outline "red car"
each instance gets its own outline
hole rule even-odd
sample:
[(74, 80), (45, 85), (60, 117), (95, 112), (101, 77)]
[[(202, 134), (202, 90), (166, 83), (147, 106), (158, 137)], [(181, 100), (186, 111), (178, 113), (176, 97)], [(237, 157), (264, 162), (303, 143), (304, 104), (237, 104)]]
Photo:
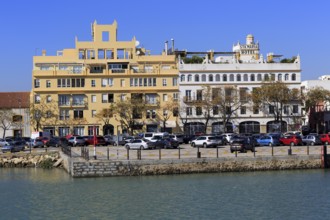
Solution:
[(89, 144), (87, 145), (95, 145), (93, 144), (100, 146), (100, 145), (107, 146), (107, 144), (103, 136), (96, 136), (94, 140), (94, 136), (89, 136), (86, 142)]
[(280, 139), (280, 143), (283, 145), (290, 145), (292, 146), (303, 145), (302, 138), (300, 136), (296, 135), (289, 135), (287, 136), (281, 137)]
[(46, 143), (51, 139), (47, 137), (41, 137), (40, 139), (43, 143), (44, 145), (48, 144)]
[(320, 137), (322, 144), (329, 144), (330, 142), (330, 135), (328, 134), (321, 134)]

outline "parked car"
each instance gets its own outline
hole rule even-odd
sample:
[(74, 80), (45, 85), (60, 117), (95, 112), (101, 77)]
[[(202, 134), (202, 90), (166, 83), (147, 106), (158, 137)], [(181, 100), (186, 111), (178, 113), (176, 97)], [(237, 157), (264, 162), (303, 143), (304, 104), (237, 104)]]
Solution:
[(280, 140), (280, 144), (285, 145), (295, 146), (299, 145), (303, 145), (303, 143), (301, 137), (298, 135), (289, 135), (287, 136), (281, 137)]
[(171, 146), (171, 145), (170, 141), (167, 140), (163, 138), (159, 139), (155, 141), (147, 141), (148, 147), (149, 148), (153, 149), (158, 148), (156, 149), (162, 148), (167, 149), (165, 148), (170, 148)]
[(217, 141), (217, 144), (218, 146), (225, 145), (226, 141), (224, 140), (224, 136), (220, 135), (216, 135), (215, 137)]
[(25, 147), (25, 141), (16, 141), (9, 144), (6, 144), (2, 147), (2, 151), (3, 153), (8, 152), (15, 152), (24, 151)]
[(117, 141), (118, 140), (114, 139), (114, 136), (108, 135), (104, 135), (104, 138), (107, 145), (111, 145), (116, 146)]
[(107, 145), (105, 140), (103, 136), (99, 136), (100, 135), (96, 136), (89, 136), (87, 141), (86, 145), (93, 145), (95, 144), (97, 146), (105, 146)]
[(217, 147), (218, 143), (217, 140), (215, 136), (200, 136), (198, 137), (194, 140), (191, 142), (191, 146), (194, 147), (205, 147), (203, 148), (212, 147)]
[(184, 135), (183, 138), (183, 143), (187, 144), (190, 143), (191, 143), (192, 140), (196, 139), (196, 136), (194, 135)]
[(31, 142), (31, 147), (36, 148), (40, 148), (38, 147), (43, 148), (44, 146), (44, 145), (43, 141), (39, 138), (34, 138), (36, 139), (32, 139)]
[(322, 142), (322, 144), (329, 144), (330, 142), (330, 135), (328, 134), (322, 134), (321, 133), (320, 138)]
[(9, 144), (14, 140), (6, 138), (4, 139), (0, 138), (0, 146), (10, 145)]
[(224, 139), (224, 144), (226, 144), (230, 143), (231, 137), (235, 134), (233, 133), (226, 133), (222, 134), (222, 135)]
[(74, 146), (72, 147), (79, 146), (87, 146), (87, 144), (85, 140), (82, 136), (71, 136), (68, 140), (70, 146)]
[(22, 137), (23, 140), (24, 138), (25, 144), (26, 146), (30, 146), (32, 141), (33, 140), (29, 137)]
[(48, 144), (46, 143), (51, 139), (49, 137), (42, 137), (40, 138), (44, 145)]
[(178, 148), (180, 144), (179, 141), (176, 140), (172, 138), (168, 137), (166, 138), (165, 138), (170, 144), (170, 148)]
[(170, 135), (169, 136), (169, 137), (179, 142), (179, 144), (183, 144), (184, 142), (184, 135), (182, 134), (172, 134)]
[(251, 152), (254, 152), (254, 147), (255, 147), (253, 142), (250, 137), (244, 137), (242, 136), (238, 138), (233, 139), (230, 145), (230, 150), (232, 154), (235, 151), (241, 151), (239, 152), (244, 153), (248, 150), (251, 150)]
[(133, 141), (125, 144), (126, 149), (147, 149), (149, 148), (148, 143), (146, 140), (140, 139), (134, 139)]
[(69, 145), (69, 144), (68, 140), (64, 137), (52, 137), (46, 144), (47, 147), (65, 147)]
[(309, 135), (305, 135), (307, 136), (303, 136), (302, 139), (303, 144), (308, 145), (322, 145), (322, 142), (319, 136)]
[(256, 140), (258, 144), (258, 145), (263, 146), (276, 146), (280, 145), (280, 143), (279, 139), (270, 135), (265, 135), (263, 136), (262, 136)]

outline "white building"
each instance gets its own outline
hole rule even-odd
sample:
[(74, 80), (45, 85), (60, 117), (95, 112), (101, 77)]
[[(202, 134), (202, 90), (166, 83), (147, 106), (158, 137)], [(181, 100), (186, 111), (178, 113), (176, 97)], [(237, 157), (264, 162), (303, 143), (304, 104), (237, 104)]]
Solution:
[[(212, 87), (227, 86), (234, 86), (240, 89), (245, 89), (249, 92), (252, 92), (253, 88), (260, 87), (264, 80), (273, 79), (284, 82), (291, 89), (295, 88), (300, 89), (301, 81), (300, 57), (298, 55), (294, 63), (285, 63), (275, 62), (273, 58), (277, 56), (269, 53), (267, 61), (264, 60), (262, 55), (259, 55), (259, 43), (254, 43), (254, 37), (248, 34), (245, 45), (238, 44), (233, 46), (233, 52), (224, 53), (211, 51), (205, 53), (205, 58), (203, 64), (186, 64), (180, 58), (178, 66), (180, 80), (180, 94), (182, 102), (181, 104), (186, 110), (184, 117), (188, 120), (180, 125), (184, 128), (185, 133), (192, 133), (204, 130), (204, 118), (199, 112), (196, 116), (196, 109), (193, 109), (190, 101), (197, 97), (198, 90), (202, 90), (204, 84)], [(272, 132), (277, 130), (278, 123), (275, 123), (273, 115), (269, 113), (269, 108), (266, 107), (256, 112), (249, 108), (239, 109), (234, 117), (227, 126), (231, 127), (234, 132), (247, 133), (259, 133)], [(284, 130), (294, 127), (300, 127), (293, 118), (301, 116), (301, 107), (299, 103), (291, 103), (290, 105), (284, 106), (282, 126), (286, 126)], [(224, 131), (220, 115), (213, 114), (211, 120), (208, 124), (207, 132), (211, 133)], [(219, 57), (215, 57), (218, 53)]]

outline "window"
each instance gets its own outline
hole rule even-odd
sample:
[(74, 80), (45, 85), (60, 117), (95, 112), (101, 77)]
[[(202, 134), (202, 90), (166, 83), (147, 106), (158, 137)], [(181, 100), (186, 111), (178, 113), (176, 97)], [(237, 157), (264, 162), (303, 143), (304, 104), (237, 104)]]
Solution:
[(14, 115), (12, 119), (13, 122), (22, 122), (23, 118), (21, 115)]
[(120, 101), (125, 101), (126, 99), (126, 94), (121, 94), (120, 97)]
[(185, 75), (181, 75), (180, 80), (182, 82), (186, 81), (185, 80)]
[(46, 98), (47, 103), (50, 103), (52, 100), (52, 98), (49, 94)]
[(105, 59), (105, 50), (103, 49), (98, 49), (98, 59)]
[(209, 82), (213, 82), (213, 75), (211, 73), (209, 76)]
[(48, 118), (51, 118), (52, 116), (52, 111), (48, 110), (47, 112), (46, 110), (46, 116), (44, 117)]
[(255, 81), (255, 75), (253, 74), (251, 74), (250, 79), (250, 81)]
[(234, 75), (232, 74), (230, 74), (229, 79), (229, 81), (234, 81)]
[(71, 79), (71, 87), (85, 87), (85, 79), (83, 78), (75, 78)]
[(198, 116), (202, 115), (202, 107), (196, 107), (196, 115)]
[(172, 78), (172, 84), (173, 86), (177, 86), (178, 85), (178, 81), (177, 78)]
[(239, 89), (240, 95), (240, 101), (243, 102), (247, 102), (248, 100), (247, 88), (241, 88)]
[(166, 117), (168, 116), (168, 110), (164, 109), (163, 112), (163, 116)]
[(245, 74), (243, 76), (243, 81), (248, 81), (248, 76), (249, 75)]
[(74, 110), (74, 119), (79, 119), (83, 118), (83, 110)]
[(163, 94), (163, 101), (168, 101), (168, 97), (167, 94)]
[(165, 79), (161, 80), (163, 81), (163, 86), (167, 86), (167, 80)]
[(178, 101), (179, 97), (179, 94), (177, 93), (173, 93), (173, 99), (174, 101)]
[(259, 107), (257, 106), (253, 106), (253, 114), (259, 114)]
[(114, 101), (114, 94), (102, 94), (102, 103), (113, 103)]
[(186, 114), (187, 116), (191, 116), (192, 114), (192, 107), (186, 107)]
[(59, 95), (58, 97), (58, 101), (60, 106), (69, 106), (70, 104), (70, 96), (68, 95)]
[(92, 110), (91, 112), (91, 116), (93, 119), (96, 115), (96, 110)]
[(257, 81), (262, 81), (262, 76), (263, 75), (259, 74), (257, 76)]
[(237, 78), (236, 81), (241, 81), (241, 75), (239, 73), (236, 78)]
[(88, 134), (89, 136), (94, 135), (94, 131), (95, 131), (95, 135), (99, 135), (99, 126), (88, 126)]
[(278, 81), (282, 81), (282, 74), (278, 74)]
[(34, 82), (34, 88), (39, 88), (40, 86), (40, 80), (39, 79), (35, 79)]
[(246, 113), (246, 106), (241, 106), (240, 110), (240, 114), (243, 115), (247, 114)]
[(227, 75), (225, 73), (223, 76), (223, 81), (226, 82), (227, 82)]
[(59, 131), (58, 129), (59, 133), (59, 136), (65, 136), (69, 134), (70, 134), (70, 128), (68, 127), (59, 127)]
[(232, 114), (231, 113), (231, 106), (226, 106), (225, 109), (225, 113), (228, 115)]
[(147, 110), (146, 113), (146, 118), (151, 119), (155, 119), (156, 117), (156, 111), (154, 110)]
[(204, 73), (201, 78), (202, 82), (206, 82), (206, 75)]
[(145, 94), (145, 98), (146, 104), (157, 104), (157, 94)]
[(217, 106), (213, 106), (213, 115), (218, 115), (219, 113), (219, 107)]
[(51, 81), (50, 80), (46, 80), (46, 87), (49, 88), (51, 87)]
[(57, 82), (57, 87), (60, 88), (71, 87), (71, 79), (58, 79)]
[(291, 80), (294, 81), (296, 81), (296, 74), (293, 73), (291, 76)]
[(91, 80), (91, 87), (95, 87), (96, 85), (95, 80)]
[(289, 106), (284, 106), (283, 111), (284, 114), (289, 114)]
[(69, 110), (65, 110), (61, 109), (60, 111), (60, 115), (59, 120), (68, 120), (69, 118)]
[(269, 81), (269, 75), (267, 74), (264, 75), (264, 80), (267, 81)]
[(295, 114), (299, 113), (298, 112), (298, 105), (293, 105), (293, 109), (292, 113)]
[(197, 94), (196, 99), (197, 101), (201, 101), (203, 97), (203, 90), (197, 90)]
[(187, 80), (189, 82), (193, 81), (192, 80), (192, 75), (188, 75)]
[(215, 80), (218, 81), (220, 81), (220, 75), (218, 74), (216, 74)]
[(85, 104), (84, 99), (85, 95), (73, 95), (72, 98), (72, 105), (75, 106), (79, 105), (83, 105)]
[(195, 82), (199, 82), (199, 75), (197, 73), (195, 76)]
[(96, 95), (91, 95), (91, 101), (92, 103), (96, 103)]
[(125, 87), (125, 79), (121, 79), (120, 81), (121, 83), (121, 87)]
[(275, 107), (271, 105), (269, 105), (269, 114), (274, 114), (275, 112)]
[(284, 79), (286, 81), (290, 80), (289, 79), (289, 74), (285, 74)]
[(34, 103), (40, 103), (40, 95), (35, 95), (34, 101), (36, 102)]
[(82, 126), (75, 126), (77, 127), (73, 127), (73, 131), (74, 135), (80, 135), (80, 136), (84, 135), (84, 127)]

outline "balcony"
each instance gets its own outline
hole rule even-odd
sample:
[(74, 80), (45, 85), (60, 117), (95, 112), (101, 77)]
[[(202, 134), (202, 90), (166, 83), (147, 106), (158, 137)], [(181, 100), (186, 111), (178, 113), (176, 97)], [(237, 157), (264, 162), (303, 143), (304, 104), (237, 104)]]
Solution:
[(63, 108), (64, 107), (70, 108), (74, 107), (79, 108), (87, 108), (88, 106), (88, 102), (86, 101), (67, 101), (63, 102), (58, 102), (58, 106)]
[(185, 103), (190, 103), (202, 101), (205, 100), (201, 97), (197, 96), (185, 96), (184, 95), (183, 100)]

